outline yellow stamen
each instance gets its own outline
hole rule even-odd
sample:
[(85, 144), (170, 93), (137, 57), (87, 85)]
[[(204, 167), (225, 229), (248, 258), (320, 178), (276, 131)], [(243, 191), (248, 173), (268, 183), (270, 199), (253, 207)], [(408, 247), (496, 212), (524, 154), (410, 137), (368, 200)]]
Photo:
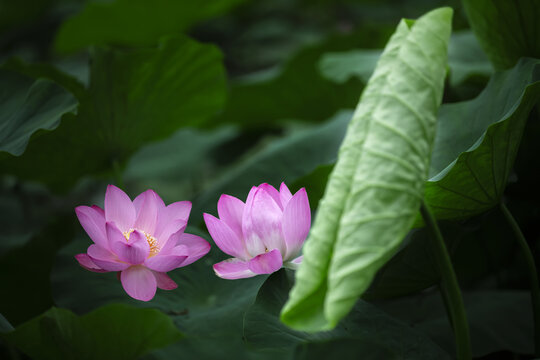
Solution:
[(149, 234), (146, 234), (145, 232), (146, 239), (150, 247), (150, 253), (149, 257), (156, 255), (160, 251), (159, 246), (158, 242), (157, 244), (157, 239)]
[(129, 239), (131, 234), (134, 230), (135, 229), (131, 229), (128, 231), (123, 233), (124, 236), (127, 242), (129, 242)]
[[(156, 238), (149, 234), (143, 231), (141, 231), (145, 236), (148, 243), (150, 247), (150, 250), (149, 257), (155, 256), (160, 250), (159, 245)], [(123, 233), (124, 236), (127, 242), (129, 242), (129, 240), (131, 233), (136, 230), (134, 229), (130, 229), (130, 230)]]

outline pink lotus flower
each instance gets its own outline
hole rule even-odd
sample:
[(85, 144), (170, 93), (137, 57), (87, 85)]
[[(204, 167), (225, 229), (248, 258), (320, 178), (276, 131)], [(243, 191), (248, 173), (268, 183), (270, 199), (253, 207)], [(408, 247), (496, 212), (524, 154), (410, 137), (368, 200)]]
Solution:
[(88, 247), (87, 252), (74, 256), (83, 268), (95, 272), (105, 272), (118, 271), (124, 290), (133, 298), (143, 301), (149, 301), (154, 297), (157, 287), (166, 290), (176, 289), (177, 285), (166, 273), (174, 269), (188, 265), (208, 253), (210, 245), (207, 241), (197, 236), (183, 233), (191, 210), (191, 203), (187, 201), (176, 202), (166, 206), (160, 197), (152, 190), (148, 190), (137, 196), (133, 202), (123, 191), (113, 185), (109, 185), (105, 195), (104, 210), (97, 206), (79, 206), (75, 210), (80, 223), (94, 243)]
[(218, 263), (213, 266), (215, 273), (220, 277), (226, 279), (235, 279), (252, 277), (259, 274), (270, 274), (284, 267), (296, 268), (303, 258), (299, 255), (303, 244), (308, 234), (311, 223), (311, 216), (308, 198), (306, 191), (303, 187), (293, 196), (285, 184), (281, 184), (279, 193), (273, 186), (265, 183), (251, 189), (245, 204), (237, 198), (224, 194), (220, 198), (218, 202), (218, 209), (219, 219), (209, 214), (204, 213), (204, 219), (210, 234), (218, 247), (233, 258)]

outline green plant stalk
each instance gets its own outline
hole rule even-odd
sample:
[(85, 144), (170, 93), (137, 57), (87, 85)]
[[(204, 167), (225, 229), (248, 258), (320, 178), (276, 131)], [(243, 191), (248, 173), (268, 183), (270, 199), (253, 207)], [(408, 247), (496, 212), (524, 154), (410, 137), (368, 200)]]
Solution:
[(534, 332), (535, 354), (536, 357), (540, 357), (540, 289), (537, 270), (533, 255), (524, 236), (519, 226), (509, 210), (501, 200), (500, 207), (502, 212), (514, 232), (517, 241), (521, 249), (529, 274), (533, 310), (534, 326)]
[(456, 345), (457, 360), (468, 360), (472, 359), (472, 355), (468, 323), (462, 296), (456, 276), (445, 244), (439, 228), (433, 215), (425, 202), (422, 202), (420, 210), (426, 225), (430, 230), (432, 234), (433, 241), (431, 242), (439, 273), (441, 277), (440, 288), (451, 324), (453, 329)]

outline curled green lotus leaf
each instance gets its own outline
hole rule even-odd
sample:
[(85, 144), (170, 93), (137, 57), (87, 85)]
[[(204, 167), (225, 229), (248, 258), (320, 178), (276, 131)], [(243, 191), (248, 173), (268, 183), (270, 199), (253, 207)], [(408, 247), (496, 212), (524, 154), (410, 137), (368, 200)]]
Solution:
[(447, 48), (451, 30), (452, 9), (443, 8), (432, 11), (415, 21), (402, 20), (388, 43), (362, 96), (339, 152), (337, 163), (331, 174), (312, 229), (304, 248), (304, 260), (297, 273), (295, 285), (281, 315), (284, 323), (298, 330), (315, 331), (331, 329), (350, 311), (359, 297), (369, 285), (377, 271), (394, 253), (413, 223), (423, 195), (435, 133), (437, 112), (441, 102), (447, 61)]

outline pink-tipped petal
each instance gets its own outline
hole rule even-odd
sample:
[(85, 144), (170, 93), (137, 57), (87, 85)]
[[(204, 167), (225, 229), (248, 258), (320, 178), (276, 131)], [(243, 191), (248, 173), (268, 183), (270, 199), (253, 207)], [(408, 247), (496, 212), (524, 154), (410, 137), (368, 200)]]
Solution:
[(180, 202), (175, 202), (170, 204), (166, 207), (167, 209), (168, 214), (171, 219), (182, 219), (186, 220), (189, 218), (190, 212), (192, 208), (192, 203), (189, 201), (178, 201)]
[(269, 193), (263, 188), (260, 186), (254, 197), (251, 212), (251, 217), (253, 229), (264, 244), (265, 248), (264, 251), (251, 255), (257, 255), (263, 252), (275, 249), (279, 249), (281, 254), (285, 255), (287, 250), (286, 245), (283, 238), (281, 221), (282, 222), (283, 213), (281, 209), (273, 199)]
[(282, 182), (280, 186), (280, 195), (281, 203), (284, 210), (289, 201), (292, 197), (292, 194), (284, 182)]
[(159, 231), (165, 226), (169, 223), (176, 220), (185, 220), (187, 223), (192, 206), (191, 201), (180, 201), (171, 204), (165, 207), (160, 209), (158, 213), (158, 222), (157, 227), (156, 236), (159, 235)]
[(281, 202), (280, 194), (278, 190), (277, 190), (271, 185), (267, 183), (264, 183), (259, 186), (259, 189), (261, 189), (265, 191), (271, 197), (281, 210), (283, 209)]
[(167, 254), (163, 256), (160, 252), (158, 255), (148, 258), (144, 263), (145, 266), (152, 270), (159, 272), (167, 272), (182, 266), (183, 262), (188, 258), (188, 248), (183, 245), (179, 245), (174, 248)]
[(176, 245), (185, 245), (188, 249), (188, 257), (182, 264), (182, 266), (186, 266), (194, 262), (202, 257), (208, 253), (211, 247), (207, 241), (201, 237), (191, 234), (182, 233), (184, 234), (179, 235), (176, 241)]
[(257, 256), (252, 259), (248, 263), (248, 269), (257, 274), (269, 274), (274, 272), (278, 270), (282, 267), (283, 263), (281, 254), (277, 248), (271, 251)]
[(223, 193), (220, 198), (217, 205), (218, 214), (221, 221), (227, 224), (231, 230), (232, 230), (236, 233), (237, 237), (241, 239), (243, 237), (242, 230), (242, 217), (245, 205), (242, 201), (232, 196), (227, 195)]
[(129, 264), (121, 262), (120, 261), (117, 256), (112, 253), (107, 249), (101, 247), (95, 244), (93, 244), (88, 247), (87, 254), (95, 264), (101, 268), (108, 271), (121, 271), (129, 267)]
[(236, 258), (232, 258), (213, 265), (213, 268), (217, 276), (218, 276), (224, 279), (235, 280), (233, 279), (249, 278), (258, 275), (248, 269), (248, 263)]
[(265, 251), (265, 245), (259, 236), (255, 231), (252, 217), (255, 194), (259, 191), (257, 187), (252, 187), (248, 195), (245, 206), (242, 219), (242, 226), (243, 238), (246, 249), (250, 257), (255, 256)]
[(121, 272), (120, 278), (124, 289), (132, 298), (142, 301), (149, 301), (154, 297), (157, 289), (157, 281), (152, 271), (142, 266), (132, 266)]
[(300, 265), (302, 263), (303, 259), (303, 255), (301, 255), (291, 261), (290, 262), (294, 264)]
[(127, 194), (126, 194), (120, 189), (113, 185), (108, 185), (105, 197), (105, 218), (107, 222), (114, 222), (119, 229), (123, 232), (129, 231), (133, 226), (136, 219), (136, 211), (134, 206)]
[(159, 241), (164, 243), (170, 236), (180, 230), (178, 224), (187, 224), (192, 205), (190, 201), (181, 201), (170, 204), (166, 207), (161, 209), (158, 213), (158, 217), (155, 234), (153, 234)]
[(143, 192), (137, 196), (133, 201), (133, 204), (135, 208), (136, 214), (139, 214), (140, 210), (141, 209), (144, 202), (146, 196), (146, 192)]
[(75, 259), (79, 262), (80, 266), (87, 270), (94, 272), (100, 273), (107, 272), (107, 270), (101, 269), (98, 265), (94, 263), (90, 257), (86, 254), (82, 253), (80, 254), (75, 255)]
[(158, 272), (153, 272), (157, 282), (157, 287), (163, 290), (173, 290), (177, 288), (178, 286), (166, 273)]
[(158, 200), (159, 196), (152, 190), (147, 190), (142, 194), (138, 196), (144, 196), (143, 202), (140, 208), (137, 212), (137, 217), (134, 226), (134, 228), (141, 230), (148, 234), (154, 234), (156, 228), (159, 206), (160, 208), (160, 199)]
[(75, 210), (77, 216), (80, 223), (93, 242), (101, 247), (108, 248), (108, 244), (105, 229), (105, 218), (103, 213), (99, 207), (78, 206)]
[[(136, 210), (136, 214), (138, 214), (144, 202), (146, 192), (144, 192), (140, 194), (132, 201)], [(161, 199), (157, 193), (155, 193), (156, 197), (156, 202), (158, 206), (158, 210), (162, 210), (161, 209), (166, 207), (165, 204), (162, 199)]]
[[(150, 246), (146, 238), (145, 234), (137, 230), (134, 231), (130, 234), (128, 242), (115, 226), (107, 223), (107, 231), (109, 239), (113, 239), (110, 245), (111, 249), (118, 257), (122, 261), (133, 265), (137, 265), (143, 263), (150, 253)], [(122, 235), (121, 239), (118, 235)]]
[(93, 209), (103, 216), (103, 218), (105, 218), (105, 214), (104, 210), (100, 207), (96, 205), (92, 205), (91, 208)]
[(249, 258), (243, 243), (241, 239), (231, 230), (229, 226), (222, 221), (209, 214), (204, 213), (203, 215), (205, 223), (210, 234), (217, 246), (225, 253), (238, 258), (243, 259)]
[(161, 250), (161, 252), (166, 252), (175, 246), (176, 244), (174, 239), (170, 239), (174, 236), (178, 236), (182, 234), (185, 229), (187, 225), (186, 220), (180, 219), (169, 222), (160, 234), (156, 236), (158, 246)]
[(283, 216), (282, 225), (283, 233), (287, 248), (287, 255), (284, 257), (285, 261), (297, 256), (309, 232), (311, 224), (311, 215), (308, 197), (305, 188), (302, 188), (294, 195), (288, 203), (284, 211)]

